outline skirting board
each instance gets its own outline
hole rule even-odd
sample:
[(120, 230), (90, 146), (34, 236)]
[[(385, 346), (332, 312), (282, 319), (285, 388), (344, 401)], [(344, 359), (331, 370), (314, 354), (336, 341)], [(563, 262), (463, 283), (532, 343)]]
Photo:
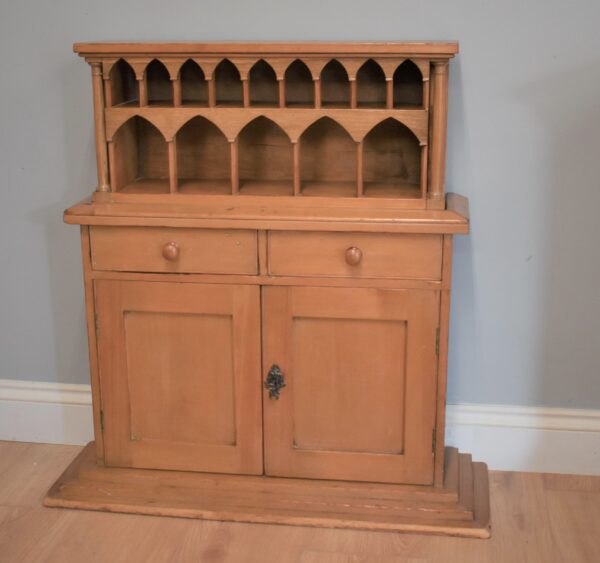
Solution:
[[(474, 459), (485, 461), (491, 470), (529, 471), (578, 474), (600, 474), (600, 410), (589, 410), (478, 404), (474, 405), (454, 404), (447, 407), (447, 444), (472, 453)], [(88, 385), (75, 385), (0, 379), (0, 440), (70, 444), (83, 445), (93, 439), (91, 393)]]

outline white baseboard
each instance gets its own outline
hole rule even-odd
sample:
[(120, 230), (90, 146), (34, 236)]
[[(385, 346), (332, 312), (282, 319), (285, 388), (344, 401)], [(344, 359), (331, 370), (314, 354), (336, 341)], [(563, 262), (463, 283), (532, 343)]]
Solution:
[[(459, 405), (448, 405), (446, 443), (473, 454), (474, 460), (485, 461), (492, 470), (532, 471), (581, 474), (600, 474), (600, 410), (588, 410), (497, 405)], [(84, 444), (93, 439), (93, 433), (90, 386), (76, 385), (8, 380), (0, 380), (0, 440), (71, 444)]]
[(474, 460), (485, 461), (491, 469), (501, 470), (600, 475), (600, 410), (569, 409), (502, 405), (478, 405), (456, 404), (447, 406), (447, 428), (446, 443), (457, 447), (462, 451), (472, 453)]
[(83, 445), (93, 439), (93, 428), (90, 386), (0, 379), (0, 440)]

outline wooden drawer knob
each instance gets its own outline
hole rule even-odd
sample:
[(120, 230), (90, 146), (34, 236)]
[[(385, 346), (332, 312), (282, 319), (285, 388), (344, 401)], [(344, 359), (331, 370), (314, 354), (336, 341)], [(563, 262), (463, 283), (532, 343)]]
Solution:
[(174, 242), (169, 242), (164, 245), (162, 250), (162, 254), (165, 259), (169, 261), (176, 261), (179, 255), (179, 250), (178, 245)]
[(362, 259), (362, 251), (358, 247), (350, 247), (346, 250), (345, 257), (346, 261), (349, 265), (354, 266), (358, 265)]

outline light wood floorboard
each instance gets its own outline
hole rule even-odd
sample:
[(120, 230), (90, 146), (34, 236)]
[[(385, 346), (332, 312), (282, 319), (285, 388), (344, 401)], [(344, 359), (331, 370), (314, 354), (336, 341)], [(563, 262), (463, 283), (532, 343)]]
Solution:
[(44, 508), (41, 503), (46, 491), (81, 448), (70, 446), (0, 442), (0, 563), (48, 562), (123, 563), (149, 562), (266, 563), (417, 563), (433, 562), (456, 563), (563, 563), (594, 563), (600, 561), (600, 477), (590, 477), (499, 472), (490, 472), (492, 523), (492, 538), (488, 540), (463, 539), (405, 534), (218, 522)]

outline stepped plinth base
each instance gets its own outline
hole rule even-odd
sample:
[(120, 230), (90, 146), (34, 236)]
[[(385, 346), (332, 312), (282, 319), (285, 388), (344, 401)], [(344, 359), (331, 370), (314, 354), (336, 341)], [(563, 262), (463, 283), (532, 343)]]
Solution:
[(473, 463), (469, 454), (459, 454), (455, 448), (447, 448), (444, 488), (418, 486), (230, 475), (106, 467), (96, 465), (94, 443), (90, 442), (80, 453), (50, 489), (44, 501), (45, 506), (126, 513), (244, 522), (436, 534), (481, 538), (490, 538), (489, 484), (487, 466), (482, 463)]

